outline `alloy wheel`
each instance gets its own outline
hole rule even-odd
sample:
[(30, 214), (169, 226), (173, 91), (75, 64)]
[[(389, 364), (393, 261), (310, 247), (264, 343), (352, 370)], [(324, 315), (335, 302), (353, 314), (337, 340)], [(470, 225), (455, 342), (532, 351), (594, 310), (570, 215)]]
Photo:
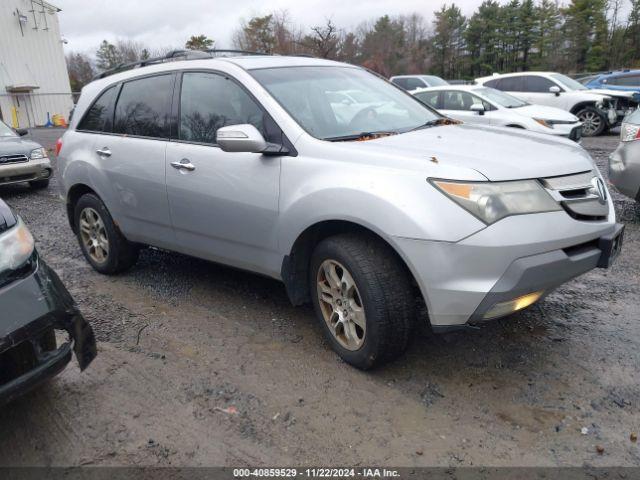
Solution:
[(359, 350), (364, 342), (366, 331), (366, 317), (360, 294), (353, 278), (349, 271), (341, 264), (335, 260), (327, 259), (320, 266), (317, 273), (317, 294), (320, 308), (324, 319), (331, 333), (341, 346), (351, 351)]
[(84, 247), (89, 256), (97, 263), (101, 264), (107, 262), (109, 251), (109, 243), (103, 220), (100, 216), (97, 211), (92, 208), (88, 207), (81, 211), (79, 219), (79, 224), (80, 236)]
[(583, 135), (588, 136), (594, 135), (601, 127), (603, 121), (600, 115), (595, 112), (591, 111), (585, 111), (580, 115), (580, 119), (583, 123)]

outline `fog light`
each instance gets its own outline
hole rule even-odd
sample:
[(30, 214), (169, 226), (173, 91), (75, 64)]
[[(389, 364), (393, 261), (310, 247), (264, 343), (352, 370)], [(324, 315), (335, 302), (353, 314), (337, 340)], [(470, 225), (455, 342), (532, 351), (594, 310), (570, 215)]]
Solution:
[(509, 301), (497, 303), (489, 310), (485, 314), (483, 318), (486, 319), (491, 319), (505, 316), (528, 307), (540, 299), (544, 292), (542, 290), (524, 295)]

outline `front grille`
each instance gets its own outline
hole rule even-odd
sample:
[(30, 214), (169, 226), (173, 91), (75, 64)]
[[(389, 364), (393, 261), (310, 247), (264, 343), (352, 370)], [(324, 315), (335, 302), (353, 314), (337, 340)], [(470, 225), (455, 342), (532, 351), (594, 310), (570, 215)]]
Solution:
[(22, 163), (27, 162), (29, 158), (25, 155), (0, 155), (0, 166), (7, 164)]
[[(601, 221), (606, 220), (609, 212), (609, 206), (606, 197), (602, 198), (598, 191), (598, 182), (594, 180), (599, 178), (596, 172), (591, 171), (576, 174), (542, 179), (542, 184), (552, 196), (572, 218), (581, 221)], [(606, 189), (602, 183), (600, 186), (606, 194)]]

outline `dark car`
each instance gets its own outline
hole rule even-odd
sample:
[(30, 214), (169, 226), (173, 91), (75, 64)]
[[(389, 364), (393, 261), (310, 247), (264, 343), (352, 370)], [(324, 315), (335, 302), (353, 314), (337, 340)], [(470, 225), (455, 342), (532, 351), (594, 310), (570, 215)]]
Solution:
[[(81, 370), (85, 369), (96, 356), (96, 345), (92, 329), (78, 310), (72, 298), (57, 275), (39, 256), (34, 246), (34, 239), (20, 218), (14, 215), (7, 205), (0, 199), (0, 404), (7, 403), (63, 370), (74, 352)], [(56, 331), (68, 333), (68, 340), (60, 345), (57, 344)]]
[(47, 188), (52, 172), (52, 168), (46, 149), (36, 142), (22, 137), (28, 134), (27, 130), (20, 129), (15, 130), (0, 121), (0, 185), (26, 182), (33, 188)]

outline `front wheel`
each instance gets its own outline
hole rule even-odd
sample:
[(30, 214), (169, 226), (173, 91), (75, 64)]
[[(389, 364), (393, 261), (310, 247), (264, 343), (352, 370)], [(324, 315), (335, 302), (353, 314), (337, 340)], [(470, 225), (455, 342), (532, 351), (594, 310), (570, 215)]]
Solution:
[(586, 107), (575, 114), (583, 124), (582, 131), (583, 136), (588, 137), (598, 136), (603, 133), (607, 126), (607, 120), (595, 107)]
[(393, 359), (403, 353), (407, 345), (415, 314), (414, 299), (408, 272), (396, 255), (378, 239), (366, 235), (344, 234), (325, 239), (316, 247), (311, 260), (310, 285), (315, 312), (332, 347), (344, 361), (358, 368), (365, 370)]

